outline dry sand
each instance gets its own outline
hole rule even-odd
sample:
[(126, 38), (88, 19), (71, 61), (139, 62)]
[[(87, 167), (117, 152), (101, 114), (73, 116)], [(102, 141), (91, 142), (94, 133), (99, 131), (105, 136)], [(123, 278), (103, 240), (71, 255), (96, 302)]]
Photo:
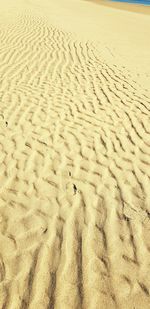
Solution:
[(133, 309), (150, 308), (150, 94), (149, 90), (150, 78), (150, 19), (148, 15), (133, 13), (103, 6), (80, 0), (6, 0), (0, 1), (0, 164), (0, 309), (15, 309), (78, 309), (82, 308), (87, 309)]

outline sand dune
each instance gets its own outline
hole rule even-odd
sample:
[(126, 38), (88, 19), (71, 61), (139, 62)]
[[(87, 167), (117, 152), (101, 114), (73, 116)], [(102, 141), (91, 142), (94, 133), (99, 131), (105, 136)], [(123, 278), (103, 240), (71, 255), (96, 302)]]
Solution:
[[(148, 44), (148, 32), (149, 16), (135, 14), (133, 19), (137, 26), (139, 40), (135, 33), (134, 42), (129, 41), (125, 49), (120, 44), (125, 28), (121, 28), (121, 17), (131, 23), (133, 13), (98, 6), (92, 3), (72, 0), (42, 1), (13, 1), (8, 0), (0, 3), (0, 145), (1, 152), (0, 185), (0, 308), (17, 309), (44, 309), (48, 308), (69, 309), (86, 308), (90, 309), (121, 308), (138, 309), (150, 307), (150, 207), (149, 203), (150, 199), (150, 94), (147, 86), (150, 74), (149, 51), (145, 49)], [(118, 18), (118, 40), (113, 32), (111, 41), (111, 27), (106, 28), (105, 22), (110, 20), (110, 24)], [(134, 61), (126, 58), (132, 49), (134, 54)], [(134, 37), (135, 29), (131, 28), (129, 38)], [(105, 25), (96, 32), (99, 22)], [(140, 44), (143, 32), (143, 45)]]

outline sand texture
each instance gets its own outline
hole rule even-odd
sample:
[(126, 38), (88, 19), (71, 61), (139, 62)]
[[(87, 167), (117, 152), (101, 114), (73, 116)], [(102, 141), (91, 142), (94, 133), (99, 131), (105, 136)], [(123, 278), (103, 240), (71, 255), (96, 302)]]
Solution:
[(85, 1), (77, 0), (24, 0), (4, 1), (0, 0), (0, 309), (133, 309), (150, 308), (150, 94), (149, 90), (150, 74), (150, 20), (149, 16), (106, 7)]

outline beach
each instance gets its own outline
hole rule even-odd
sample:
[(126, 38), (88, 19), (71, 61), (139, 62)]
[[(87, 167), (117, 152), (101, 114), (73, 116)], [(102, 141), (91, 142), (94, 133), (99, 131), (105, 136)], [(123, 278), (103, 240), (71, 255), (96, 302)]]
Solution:
[(0, 309), (148, 309), (150, 305), (150, 129), (150, 25), (149, 7), (144, 13), (142, 7), (137, 10), (125, 9), (119, 3), (110, 5), (81, 0), (13, 0), (0, 1), (0, 177)]
[[(102, 5), (116, 9), (123, 10), (125, 10), (129, 12), (132, 12), (149, 15), (150, 13), (150, 5), (145, 5), (138, 3), (122, 2), (116, 1), (115, 3), (115, 0), (111, 1), (112, 0), (91, 0), (95, 3), (99, 5)], [(92, 1), (90, 0), (84, 0), (87, 1)]]

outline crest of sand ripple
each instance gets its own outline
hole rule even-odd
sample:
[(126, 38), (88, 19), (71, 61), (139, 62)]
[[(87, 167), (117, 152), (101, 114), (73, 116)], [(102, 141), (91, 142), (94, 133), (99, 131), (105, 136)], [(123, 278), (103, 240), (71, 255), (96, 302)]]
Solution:
[(19, 16), (8, 25), (1, 23), (0, 30), (0, 148), (1, 152), (0, 189), (0, 308), (18, 309), (69, 308), (134, 308), (148, 308), (150, 299), (149, 263), (150, 251), (149, 241), (150, 181), (150, 140), (149, 136), (150, 108), (148, 95), (126, 72), (115, 63), (111, 65), (102, 60), (93, 43), (78, 41), (71, 35), (47, 24), (44, 20), (27, 13)]

